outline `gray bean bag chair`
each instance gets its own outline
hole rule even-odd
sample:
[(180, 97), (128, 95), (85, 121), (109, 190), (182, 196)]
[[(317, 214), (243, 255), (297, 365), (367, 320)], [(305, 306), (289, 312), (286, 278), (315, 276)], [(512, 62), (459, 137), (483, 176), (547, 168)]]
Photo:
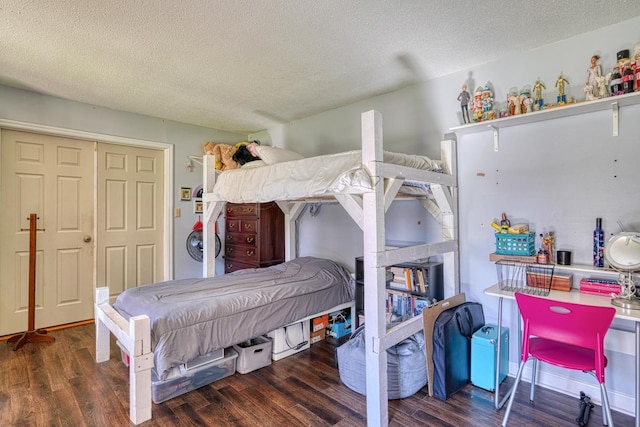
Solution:
[[(411, 396), (427, 384), (427, 377), (424, 335), (422, 331), (410, 337), (387, 350), (387, 367), (388, 399), (399, 399)], [(364, 324), (351, 335), (349, 340), (336, 349), (336, 353), (339, 373), (341, 380), (346, 386), (360, 394), (366, 395), (365, 339)]]

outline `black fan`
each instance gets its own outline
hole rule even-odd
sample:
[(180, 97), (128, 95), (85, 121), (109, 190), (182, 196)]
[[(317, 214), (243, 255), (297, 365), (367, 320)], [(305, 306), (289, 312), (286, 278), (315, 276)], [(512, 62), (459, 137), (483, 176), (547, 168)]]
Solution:
[[(188, 254), (195, 260), (199, 262), (203, 262), (203, 236), (202, 238), (203, 230), (201, 229), (194, 230), (188, 235), (186, 245)], [(217, 234), (215, 234), (215, 257), (218, 257), (221, 249), (221, 242)]]

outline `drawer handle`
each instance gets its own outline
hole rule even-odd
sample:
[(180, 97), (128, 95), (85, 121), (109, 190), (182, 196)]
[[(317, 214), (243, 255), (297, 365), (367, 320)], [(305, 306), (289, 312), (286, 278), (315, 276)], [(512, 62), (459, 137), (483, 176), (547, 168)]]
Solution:
[(244, 226), (246, 230), (251, 230), (253, 228), (252, 224), (248, 223), (245, 223)]
[(230, 207), (229, 207), (226, 209), (228, 213), (230, 213), (234, 210)]
[(236, 224), (235, 223), (231, 223), (229, 224), (228, 225), (229, 229), (234, 229), (236, 228)]
[(247, 250), (246, 254), (248, 255), (246, 256), (252, 256), (254, 255), (254, 251), (252, 250)]
[(233, 236), (231, 235), (227, 235), (226, 241), (227, 239), (227, 241), (231, 241), (233, 240)]
[(227, 253), (232, 253), (233, 249), (232, 247), (227, 247), (226, 250)]
[(233, 268), (233, 264), (232, 263), (228, 263), (227, 265), (227, 269), (231, 269)]
[(247, 243), (253, 243), (254, 241), (254, 237), (250, 236), (252, 237), (247, 237), (246, 240)]

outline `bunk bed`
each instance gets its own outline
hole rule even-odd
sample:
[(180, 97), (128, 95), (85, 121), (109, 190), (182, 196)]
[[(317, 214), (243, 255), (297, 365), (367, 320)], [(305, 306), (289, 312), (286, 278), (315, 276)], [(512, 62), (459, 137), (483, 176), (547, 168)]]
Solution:
[[(315, 160), (305, 159), (286, 162), (274, 167), (266, 166), (252, 170), (233, 170), (217, 175), (215, 168), (215, 157), (208, 155), (203, 156), (203, 190), (204, 220), (203, 277), (216, 276), (214, 224), (227, 202), (255, 202), (276, 201), (285, 215), (285, 257), (287, 261), (297, 258), (296, 222), (309, 202), (338, 201), (363, 232), (365, 280), (365, 307), (366, 317), (367, 421), (370, 426), (388, 425), (388, 417), (385, 350), (421, 330), (423, 326), (422, 317), (417, 317), (387, 330), (384, 312), (385, 266), (440, 255), (444, 261), (445, 298), (459, 293), (458, 273), (456, 149), (454, 140), (441, 141), (441, 160), (434, 162), (424, 158), (415, 163), (416, 156), (407, 156), (384, 152), (382, 145), (382, 120), (379, 112), (370, 111), (362, 114), (362, 151), (332, 156), (330, 163), (346, 163), (346, 169), (339, 179), (322, 177), (321, 182), (338, 182), (338, 186), (307, 185), (302, 192), (287, 186), (281, 191), (267, 193), (271, 188), (267, 178), (260, 177), (261, 188), (256, 188), (256, 174), (261, 173), (292, 177), (291, 172), (281, 175), (283, 170), (297, 162), (311, 162)], [(153, 354), (151, 350), (149, 317), (132, 315), (127, 322), (109, 303), (108, 289), (98, 288), (96, 296), (96, 360), (100, 362), (109, 359), (109, 330), (131, 350), (130, 379), (130, 419), (136, 424), (151, 418), (150, 373), (153, 366)], [(403, 183), (429, 183), (419, 193), (403, 197), (416, 198), (441, 225), (442, 239), (436, 242), (385, 250), (385, 213), (393, 201), (405, 193)], [(236, 185), (231, 193), (223, 193), (225, 179)], [(309, 182), (312, 177), (298, 175), (295, 180)], [(318, 169), (307, 165), (296, 170), (308, 171)], [(245, 185), (240, 182), (244, 174), (249, 178)]]
[[(303, 212), (306, 204), (337, 200), (363, 232), (366, 324), (367, 422), (370, 426), (388, 425), (387, 385), (386, 380), (386, 349), (409, 337), (423, 328), (423, 317), (415, 317), (388, 330), (384, 313), (385, 279), (385, 266), (441, 255), (444, 264), (445, 298), (459, 293), (459, 268), (457, 230), (457, 193), (456, 144), (453, 138), (441, 141), (441, 158), (436, 163), (443, 168), (444, 172), (435, 167), (424, 169), (418, 164), (399, 160), (383, 150), (381, 113), (369, 110), (361, 115), (362, 147), (358, 156), (359, 167), (355, 169), (346, 168), (349, 172), (338, 182), (347, 183), (328, 189), (320, 189), (304, 196), (288, 189), (266, 196), (256, 187), (257, 177), (252, 177), (251, 185), (236, 185), (237, 194), (226, 194), (217, 188), (216, 179), (229, 179), (231, 175), (216, 175), (212, 156), (205, 156), (203, 173), (204, 233), (205, 238), (203, 272), (205, 276), (215, 274), (215, 259), (207, 253), (214, 248), (213, 224), (227, 201), (243, 202), (276, 201), (285, 215), (285, 260), (296, 258), (297, 240), (295, 223)], [(405, 182), (428, 183), (428, 195), (407, 196), (417, 199), (441, 226), (442, 239), (437, 242), (386, 250), (385, 239), (385, 214), (392, 202), (400, 196)], [(236, 182), (242, 171), (232, 171)], [(266, 180), (260, 187), (267, 187), (272, 183)], [(287, 163), (312, 161), (305, 159)], [(246, 192), (240, 190), (247, 187), (253, 187)], [(275, 199), (275, 194), (285, 198)], [(361, 180), (362, 174), (368, 178)]]

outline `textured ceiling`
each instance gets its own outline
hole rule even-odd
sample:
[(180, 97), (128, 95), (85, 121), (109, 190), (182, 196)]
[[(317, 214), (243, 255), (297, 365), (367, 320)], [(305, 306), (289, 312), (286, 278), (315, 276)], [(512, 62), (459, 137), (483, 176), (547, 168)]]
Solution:
[(386, 0), (183, 0), (58, 0), (54, 1), (2, 0), (0, 7), (0, 84), (11, 86), (95, 105), (235, 132), (250, 133), (341, 106), (411, 84), (473, 67), (512, 53), (527, 50), (640, 15), (640, 0), (511, 0), (456, 0), (452, 1)]

